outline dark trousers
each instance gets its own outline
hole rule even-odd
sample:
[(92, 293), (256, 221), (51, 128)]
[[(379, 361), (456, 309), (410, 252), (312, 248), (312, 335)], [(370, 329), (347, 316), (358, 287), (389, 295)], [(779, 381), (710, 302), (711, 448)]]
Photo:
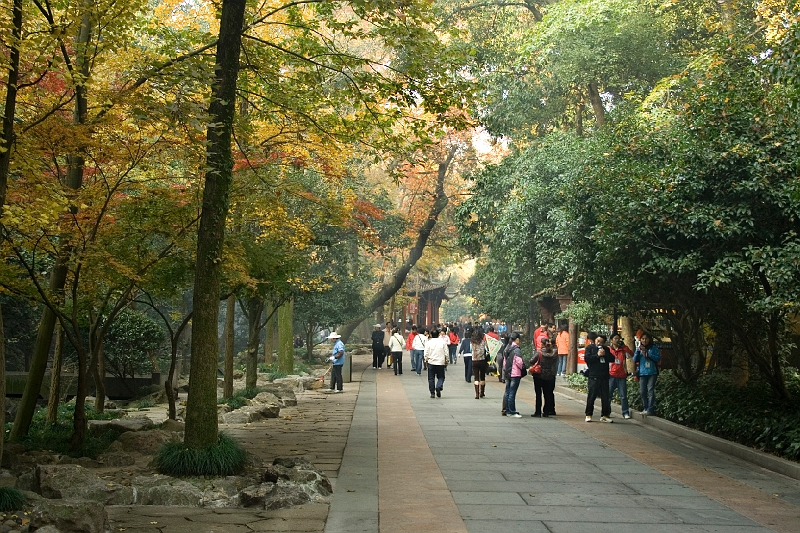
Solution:
[(428, 364), (428, 375), (429, 391), (433, 395), (436, 389), (442, 389), (445, 378), (445, 365), (434, 365)]
[(403, 373), (402, 368), (402, 358), (403, 352), (392, 352), (392, 364), (394, 371), (395, 375)]
[(342, 369), (343, 365), (333, 365), (332, 368), (331, 380), (330, 389), (333, 390), (338, 386), (338, 390), (343, 390), (343, 384)]
[(382, 344), (372, 344), (373, 356), (373, 367), (377, 368), (383, 364), (384, 348)]
[(544, 399), (543, 415), (556, 415), (555, 406), (554, 389), (556, 380), (554, 376), (553, 378), (549, 379), (540, 378), (541, 382), (542, 391)]
[(465, 369), (465, 379), (468, 383), (472, 381), (472, 358), (471, 354), (465, 354), (463, 357)]
[(587, 402), (585, 412), (585, 416), (593, 416), (594, 404), (599, 394), (601, 401), (601, 416), (610, 416), (611, 410), (609, 388), (609, 380), (607, 376), (605, 377), (588, 377), (588, 391)]
[(535, 410), (534, 415), (538, 416), (542, 414), (542, 405), (543, 383), (544, 380), (541, 378), (539, 374), (533, 374), (533, 380), (535, 392), (536, 399), (535, 404)]
[(382, 357), (379, 360), (379, 367), (382, 367), (384, 361), (388, 358), (391, 353), (390, 347), (385, 345), (383, 351)]

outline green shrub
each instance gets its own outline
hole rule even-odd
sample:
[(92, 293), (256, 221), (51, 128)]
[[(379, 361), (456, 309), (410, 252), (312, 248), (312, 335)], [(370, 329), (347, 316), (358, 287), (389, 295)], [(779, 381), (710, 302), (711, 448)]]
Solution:
[(568, 386), (573, 389), (577, 390), (581, 392), (588, 392), (587, 378), (583, 375), (578, 373), (573, 373), (565, 376)]
[[(73, 430), (74, 403), (59, 405), (56, 422), (51, 424), (46, 421), (46, 408), (39, 408), (34, 414), (28, 434), (20, 440), (26, 450), (49, 450), (74, 457), (88, 457), (93, 458), (106, 451), (120, 434), (114, 430), (109, 430), (97, 435), (87, 434), (84, 440), (83, 448), (76, 451), (70, 449)], [(124, 416), (119, 413), (96, 413), (91, 405), (86, 405), (85, 409), (87, 420), (108, 420)], [(12, 421), (6, 424), (6, 435), (10, 432)]]
[(155, 404), (152, 399), (148, 398), (142, 398), (132, 404), (134, 405), (140, 409), (151, 408), (155, 406)]
[(170, 442), (163, 445), (157, 453), (154, 459), (155, 466), (160, 473), (173, 476), (225, 476), (240, 473), (243, 469), (247, 460), (247, 453), (238, 442), (224, 433), (220, 433), (218, 442), (205, 448), (188, 448), (181, 442)]
[(8, 512), (20, 510), (25, 503), (26, 499), (20, 490), (8, 486), (4, 487), (0, 487), (0, 512)]
[(248, 388), (236, 391), (233, 394), (230, 398), (222, 398), (218, 400), (218, 404), (226, 404), (232, 408), (230, 409), (238, 409), (244, 406), (247, 400), (252, 399), (264, 390), (257, 387), (255, 388)]

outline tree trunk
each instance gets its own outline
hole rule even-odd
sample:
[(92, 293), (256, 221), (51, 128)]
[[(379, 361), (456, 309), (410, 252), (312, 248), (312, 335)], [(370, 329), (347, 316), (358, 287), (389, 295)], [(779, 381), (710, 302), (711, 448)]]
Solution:
[(438, 166), (435, 200), (429, 211), (424, 223), (420, 229), (415, 243), (407, 258), (396, 272), (392, 275), (390, 280), (382, 285), (376, 294), (366, 306), (366, 314), (342, 326), (339, 333), (345, 343), (361, 321), (367, 316), (381, 308), (404, 284), (409, 272), (422, 255), (423, 251), (441, 213), (445, 208), (449, 201), (444, 189), (444, 183), (447, 171), (456, 154), (456, 148), (452, 147), (447, 156)]
[(283, 373), (290, 374), (294, 371), (293, 333), (293, 299), (282, 304), (278, 311), (278, 370)]
[(577, 373), (578, 338), (578, 328), (573, 318), (569, 318), (568, 328), (569, 338), (569, 344), (566, 368), (566, 373), (569, 374)]
[(576, 131), (577, 136), (582, 137), (584, 133), (583, 122), (584, 103), (581, 96), (581, 101), (578, 102), (576, 106), (576, 119), (575, 123)]
[(264, 361), (267, 366), (272, 365), (274, 361), (275, 336), (277, 319), (276, 314), (274, 311), (274, 306), (268, 304), (266, 309), (270, 316), (265, 325), (264, 357)]
[(55, 423), (57, 420), (58, 409), (60, 402), (61, 376), (63, 364), (63, 350), (65, 339), (65, 335), (61, 326), (59, 325), (56, 332), (56, 341), (51, 373), (50, 390), (49, 394), (46, 419), (48, 423)]
[(233, 381), (235, 342), (235, 304), (236, 298), (233, 293), (228, 297), (226, 306), (225, 339), (225, 348), (223, 398), (231, 398), (233, 395)]
[(216, 77), (208, 114), (209, 127), (207, 133), (206, 172), (198, 240), (194, 294), (194, 319), (191, 349), (192, 354), (184, 442), (189, 448), (203, 448), (218, 442), (216, 375), (218, 355), (217, 324), (218, 319), (221, 265), (230, 186), (232, 181), (233, 159), (231, 148), (235, 110), (236, 90), (246, 0), (223, 0), (215, 64)]
[(635, 344), (634, 340), (635, 336), (635, 332), (633, 324), (633, 318), (627, 317), (621, 317), (621, 335), (624, 339), (625, 343), (631, 350), (635, 350)]
[(598, 87), (596, 83), (590, 83), (588, 86), (588, 91), (591, 105), (595, 114), (597, 124), (598, 128), (602, 128), (606, 124), (605, 111), (602, 100), (600, 96)]
[(264, 302), (262, 298), (254, 296), (248, 299), (247, 304), (248, 326), (248, 335), (246, 377), (246, 388), (255, 388), (257, 385), (258, 371), (258, 351), (261, 328), (261, 319), (264, 308)]
[[(101, 337), (97, 342), (98, 344), (95, 350), (97, 354), (93, 359), (93, 371), (95, 386), (95, 402), (94, 406), (95, 412), (100, 413), (104, 411), (106, 393), (105, 392), (105, 366), (104, 341)], [(134, 388), (134, 394), (138, 400), (138, 391)]]

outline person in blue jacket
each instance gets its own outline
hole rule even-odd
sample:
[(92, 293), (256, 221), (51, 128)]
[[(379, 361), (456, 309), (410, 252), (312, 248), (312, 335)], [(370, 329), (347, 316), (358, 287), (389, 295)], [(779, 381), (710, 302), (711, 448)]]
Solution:
[(343, 384), (342, 369), (345, 362), (345, 351), (344, 344), (341, 340), (341, 336), (337, 332), (332, 332), (328, 337), (334, 344), (331, 357), (328, 358), (332, 363), (332, 375), (330, 385), (330, 392), (343, 393)]
[(653, 344), (652, 336), (645, 332), (640, 337), (640, 346), (635, 350), (633, 361), (638, 367), (638, 374), (639, 384), (643, 405), (642, 415), (653, 415), (655, 411), (656, 398), (655, 397), (655, 387), (659, 371), (658, 366), (660, 359), (660, 353), (658, 347)]

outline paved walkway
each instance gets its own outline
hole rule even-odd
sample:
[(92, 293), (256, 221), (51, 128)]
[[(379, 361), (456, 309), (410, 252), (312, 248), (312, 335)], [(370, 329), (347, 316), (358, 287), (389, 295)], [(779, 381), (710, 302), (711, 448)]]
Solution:
[(281, 411), (292, 418), (267, 421), (262, 426), (229, 428), (263, 459), (289, 455), (304, 455), (328, 472), (335, 487), (331, 505), (316, 504), (282, 511), (260, 511), (126, 507), (110, 508), (113, 529), (141, 532), (272, 531), (310, 531), (330, 533), (461, 532), (553, 532), (717, 532), (721, 533), (800, 532), (800, 482), (633, 421), (616, 417), (613, 424), (583, 422), (583, 403), (557, 394), (557, 418), (532, 419), (533, 387), (528, 379), (520, 388), (517, 402), (524, 419), (500, 417), (501, 384), (490, 380), (484, 400), (474, 400), (474, 387), (464, 381), (462, 365), (450, 366), (442, 399), (430, 399), (426, 377), (409, 372), (397, 377), (389, 370), (374, 371), (364, 356), (355, 358), (354, 382), (345, 385), (345, 394), (327, 395), (311, 390), (298, 396), (298, 411)]

